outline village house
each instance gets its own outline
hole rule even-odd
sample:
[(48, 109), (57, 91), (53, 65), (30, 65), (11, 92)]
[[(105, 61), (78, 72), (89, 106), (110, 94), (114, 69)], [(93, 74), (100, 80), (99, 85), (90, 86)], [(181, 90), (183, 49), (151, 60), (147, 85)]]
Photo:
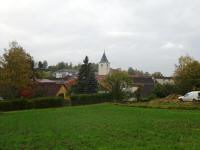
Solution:
[(162, 85), (167, 84), (174, 84), (174, 80), (173, 77), (156, 77), (158, 78), (154, 78), (154, 80), (157, 84), (158, 83)]
[(63, 80), (58, 80), (40, 79), (36, 79), (33, 86), (31, 87), (27, 87), (23, 89), (20, 93), (21, 97), (31, 98), (32, 97), (45, 97), (58, 96), (62, 97), (67, 100), (67, 99), (71, 98), (69, 96), (69, 91), (70, 87), (76, 83), (76, 79), (74, 78), (72, 78), (65, 81)]
[(135, 90), (135, 91), (139, 89), (140, 91), (140, 95), (141, 97), (145, 97), (149, 96), (154, 88), (155, 84), (155, 83), (152, 77), (138, 76), (134, 76), (132, 77), (133, 79), (133, 86)]
[(41, 91), (44, 97), (45, 96), (60, 96), (64, 98), (65, 99), (69, 99), (69, 91), (70, 87), (76, 83), (76, 79), (75, 78), (71, 78), (71, 79), (65, 81), (63, 80), (53, 80), (43, 79), (37, 80), (35, 91), (37, 90), (41, 90)]
[(77, 70), (69, 69), (61, 69), (63, 70), (59, 70), (53, 73), (52, 76), (57, 79), (62, 79), (68, 77), (73, 77), (78, 75), (78, 71)]

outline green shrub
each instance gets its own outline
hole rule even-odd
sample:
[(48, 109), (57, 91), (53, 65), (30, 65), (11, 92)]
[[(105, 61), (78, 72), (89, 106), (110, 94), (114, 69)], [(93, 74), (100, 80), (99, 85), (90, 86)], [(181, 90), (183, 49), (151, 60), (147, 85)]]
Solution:
[(63, 98), (57, 97), (42, 97), (38, 98), (30, 99), (25, 99), (9, 100), (5, 100), (0, 102), (0, 111), (6, 111), (21, 110), (25, 109), (42, 108), (59, 107), (63, 106), (65, 101)]
[(80, 94), (72, 95), (71, 98), (71, 104), (74, 105), (82, 105), (93, 104), (107, 102), (111, 102), (112, 100), (112, 95), (109, 93), (98, 93), (96, 94)]
[(156, 84), (153, 90), (152, 94), (155, 94), (157, 97), (162, 98), (167, 96), (171, 94), (177, 93), (177, 87), (175, 85), (169, 84), (160, 85), (162, 84)]
[(150, 101), (149, 97), (144, 97), (142, 98), (141, 98), (137, 101), (140, 102), (146, 102)]
[(9, 86), (1, 86), (0, 91), (0, 95), (5, 99), (13, 100), (18, 97), (19, 97), (19, 92), (15, 87)]
[(60, 97), (38, 97), (40, 98), (35, 98), (28, 101), (32, 101), (34, 105), (34, 108), (43, 108), (56, 107), (60, 107), (64, 105), (64, 99)]
[(24, 99), (18, 99), (16, 100), (9, 100), (1, 101), (0, 104), (0, 111), (7, 111), (16, 110), (29, 109), (33, 108), (33, 103), (32, 101), (28, 101)]
[(147, 97), (147, 101), (148, 99), (149, 101), (157, 98), (157, 95), (153, 93), (154, 94), (152, 94)]

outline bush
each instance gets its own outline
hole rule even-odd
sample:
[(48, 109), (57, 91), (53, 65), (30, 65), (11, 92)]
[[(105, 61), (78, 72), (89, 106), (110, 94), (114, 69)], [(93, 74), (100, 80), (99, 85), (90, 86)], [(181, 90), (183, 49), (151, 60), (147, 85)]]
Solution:
[(33, 108), (33, 103), (32, 101), (28, 101), (24, 99), (18, 99), (16, 100), (11, 100), (1, 101), (0, 104), (0, 111), (5, 111), (18, 110), (29, 109)]
[(162, 85), (160, 84), (156, 84), (156, 85), (153, 90), (152, 94), (155, 94), (157, 97), (162, 98), (163, 98), (171, 94), (177, 93), (177, 87), (175, 85), (167, 84)]
[(1, 86), (0, 91), (0, 95), (5, 99), (10, 99), (11, 100), (12, 99), (13, 100), (18, 97), (19, 97), (19, 92), (15, 87), (9, 86)]
[(32, 101), (34, 105), (34, 108), (43, 108), (56, 107), (60, 107), (64, 105), (64, 99), (60, 97), (42, 97), (38, 98), (35, 98), (28, 101)]
[(147, 99), (148, 101), (149, 99), (149, 101), (157, 98), (158, 97), (154, 94), (152, 94), (148, 96)]
[(1, 101), (0, 104), (0, 111), (6, 111), (21, 110), (25, 109), (42, 108), (59, 107), (63, 106), (65, 101), (65, 100), (59, 97), (40, 97), (42, 98), (26, 99), (9, 100)]
[(99, 93), (95, 94), (80, 94), (72, 95), (71, 98), (71, 104), (74, 105), (79, 105), (94, 104), (106, 102), (111, 102), (112, 100), (112, 95), (109, 93)]

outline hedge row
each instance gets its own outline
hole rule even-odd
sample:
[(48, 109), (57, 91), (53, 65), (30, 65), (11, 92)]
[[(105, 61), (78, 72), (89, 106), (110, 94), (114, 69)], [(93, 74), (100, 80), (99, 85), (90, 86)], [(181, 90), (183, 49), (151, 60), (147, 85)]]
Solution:
[[(56, 107), (60, 107), (65, 105), (65, 101), (63, 98), (57, 97), (38, 97), (40, 98), (28, 99), (24, 99), (8, 100), (0, 101), (0, 111), (8, 111), (21, 110), (28, 109), (45, 108)], [(75, 106), (76, 105), (81, 105), (94, 104), (106, 102), (111, 102), (112, 100), (112, 95), (109, 93), (99, 93), (95, 94), (84, 94), (72, 95), (71, 98), (71, 105)]]
[(63, 99), (59, 97), (42, 97), (40, 98), (28, 99), (24, 99), (10, 100), (0, 101), (0, 111), (5, 111), (22, 110), (27, 109), (42, 108), (59, 107), (64, 105), (64, 99)]
[(112, 100), (112, 95), (109, 93), (99, 93), (95, 94), (80, 94), (72, 95), (71, 98), (71, 105), (81, 105), (94, 104), (106, 102), (111, 102)]

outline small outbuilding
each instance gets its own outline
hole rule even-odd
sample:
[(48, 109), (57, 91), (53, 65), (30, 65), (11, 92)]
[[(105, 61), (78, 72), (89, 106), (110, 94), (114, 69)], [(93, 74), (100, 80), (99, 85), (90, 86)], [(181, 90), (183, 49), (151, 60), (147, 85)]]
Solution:
[(152, 77), (140, 76), (133, 76), (133, 87), (136, 87), (133, 89), (139, 89), (140, 87), (140, 95), (141, 97), (145, 97), (149, 96), (154, 88), (155, 84), (155, 83)]

